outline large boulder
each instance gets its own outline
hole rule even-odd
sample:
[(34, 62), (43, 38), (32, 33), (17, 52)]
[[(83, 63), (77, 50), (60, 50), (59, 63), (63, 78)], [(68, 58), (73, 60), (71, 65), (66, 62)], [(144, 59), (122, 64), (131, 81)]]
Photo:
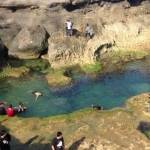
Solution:
[(0, 36), (4, 44), (9, 48), (9, 46), (10, 46), (13, 39), (14, 39), (21, 29), (21, 26), (15, 23), (6, 23), (4, 19), (3, 19), (1, 23), (0, 24)]
[(47, 32), (44, 27), (43, 27), (39, 25), (38, 26), (26, 27), (23, 28), (17, 35), (12, 42), (12, 43), (10, 47), (9, 55), (11, 55), (20, 58), (27, 59), (34, 58), (38, 58), (41, 54), (42, 52), (48, 48), (48, 38), (49, 36)]
[(2, 67), (6, 62), (7, 57), (8, 55), (8, 51), (4, 44), (3, 43), (1, 39), (0, 40), (0, 67)]
[(23, 0), (7, 0), (3, 1), (0, 1), (0, 7), (7, 8), (14, 8), (12, 7), (20, 9), (18, 8), (26, 8), (34, 6), (37, 6), (42, 8), (44, 8), (42, 7), (47, 8), (54, 5), (59, 4), (66, 3), (70, 3), (70, 0), (29, 0), (31, 1)]

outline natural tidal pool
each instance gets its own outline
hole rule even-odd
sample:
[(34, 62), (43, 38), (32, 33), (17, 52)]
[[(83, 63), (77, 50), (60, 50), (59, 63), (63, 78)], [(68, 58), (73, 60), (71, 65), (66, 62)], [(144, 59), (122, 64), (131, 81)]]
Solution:
[[(71, 86), (59, 89), (54, 89), (49, 86), (43, 76), (39, 74), (34, 74), (29, 77), (25, 77), (20, 79), (9, 79), (0, 82), (0, 100), (4, 100), (16, 106), (20, 101), (24, 103), (28, 108), (26, 112), (21, 114), (21, 116), (28, 117), (35, 117), (33, 116), (43, 117), (73, 112), (73, 111), (91, 106), (91, 104), (103, 106), (105, 109), (109, 109), (120, 106), (123, 106), (128, 98), (141, 93), (150, 91), (150, 59), (148, 58), (146, 59), (128, 63), (124, 68), (124, 71), (120, 72), (115, 72), (101, 76), (96, 79), (92, 79), (86, 76), (81, 76), (79, 75)], [(43, 96), (39, 98), (36, 102), (34, 101), (35, 97), (32, 95), (32, 91), (36, 91), (34, 90), (43, 92)]]

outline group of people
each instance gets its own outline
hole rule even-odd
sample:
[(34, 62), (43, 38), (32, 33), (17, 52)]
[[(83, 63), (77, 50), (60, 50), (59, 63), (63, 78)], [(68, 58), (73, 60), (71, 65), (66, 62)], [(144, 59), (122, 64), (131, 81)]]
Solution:
[[(66, 22), (66, 36), (73, 36), (73, 23), (69, 18)], [(85, 29), (84, 34), (86, 38), (90, 38), (91, 39), (94, 35), (94, 31), (91, 25), (87, 24), (86, 25)]]
[(23, 103), (20, 102), (17, 107), (13, 107), (12, 104), (10, 104), (7, 106), (5, 102), (0, 102), (0, 115), (6, 115), (10, 117), (13, 117), (15, 114), (23, 112), (27, 109), (23, 104)]
[[(11, 139), (11, 135), (5, 130), (1, 130), (0, 133), (0, 150), (9, 150), (11, 149), (10, 145)], [(65, 150), (65, 147), (64, 140), (62, 132), (59, 131), (59, 133), (58, 131), (56, 137), (54, 137), (51, 144), (50, 149), (55, 150)]]

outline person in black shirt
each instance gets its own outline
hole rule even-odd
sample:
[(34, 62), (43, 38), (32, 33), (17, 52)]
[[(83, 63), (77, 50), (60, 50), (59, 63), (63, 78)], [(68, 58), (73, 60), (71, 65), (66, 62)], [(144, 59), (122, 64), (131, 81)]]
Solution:
[(52, 142), (51, 146), (52, 150), (65, 150), (64, 141), (63, 136), (61, 132), (57, 132), (57, 136), (52, 140)]
[(8, 133), (4, 130), (3, 129), (0, 133), (0, 150), (10, 150), (10, 145), (11, 137), (9, 133)]

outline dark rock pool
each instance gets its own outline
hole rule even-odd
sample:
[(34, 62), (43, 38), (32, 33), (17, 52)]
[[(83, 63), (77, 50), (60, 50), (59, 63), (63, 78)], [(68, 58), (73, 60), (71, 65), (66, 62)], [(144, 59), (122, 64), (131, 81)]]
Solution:
[[(12, 103), (15, 107), (21, 100), (28, 108), (28, 110), (20, 116), (29, 117), (35, 117), (33, 116), (43, 117), (73, 112), (73, 111), (91, 106), (91, 104), (100, 105), (106, 109), (110, 109), (116, 107), (123, 106), (126, 100), (130, 97), (141, 93), (150, 91), (150, 59), (148, 58), (146, 59), (128, 63), (122, 72), (116, 72), (98, 77), (97, 79), (92, 79), (88, 77), (84, 76), (79, 76), (71, 86), (61, 89), (53, 89), (49, 87), (46, 81), (43, 76), (38, 74), (34, 74), (29, 77), (25, 77), (21, 79), (8, 79), (0, 83), (0, 97), (1, 101), (4, 100), (9, 103)], [(39, 98), (36, 102), (34, 101), (35, 97), (31, 94), (33, 90), (37, 90), (43, 92), (44, 96)]]

